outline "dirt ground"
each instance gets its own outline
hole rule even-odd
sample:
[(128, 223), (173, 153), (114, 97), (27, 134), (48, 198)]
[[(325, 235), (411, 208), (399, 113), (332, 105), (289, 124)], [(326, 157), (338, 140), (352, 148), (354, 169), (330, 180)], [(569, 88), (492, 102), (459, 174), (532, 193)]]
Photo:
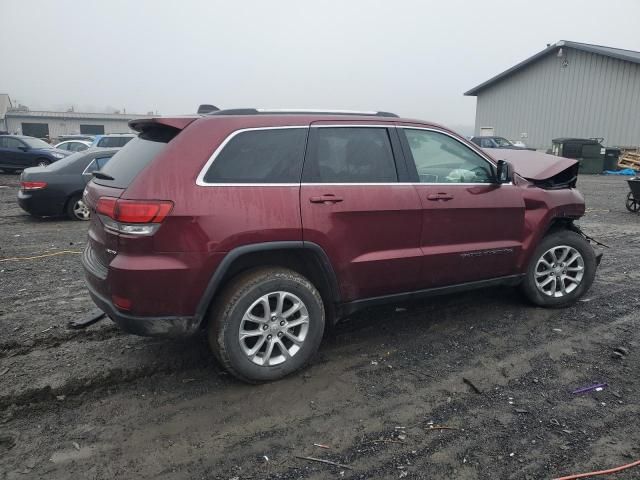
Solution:
[[(628, 190), (624, 177), (581, 176), (579, 186), (587, 199), (588, 214), (579, 224), (589, 233), (608, 245), (595, 284), (582, 302), (563, 310), (546, 310), (525, 304), (516, 289), (494, 289), (365, 311), (338, 326), (308, 368), (281, 381), (259, 386), (244, 385), (223, 372), (213, 359), (203, 338), (180, 342), (137, 337), (122, 333), (108, 320), (81, 331), (67, 330), (66, 323), (95, 311), (85, 289), (79, 254), (69, 253), (37, 259), (0, 261), (0, 478), (95, 479), (128, 478), (229, 479), (544, 479), (619, 465), (640, 459), (640, 282), (640, 216), (626, 212), (623, 201)], [(37, 221), (22, 213), (15, 201), (19, 177), (0, 174), (0, 258), (21, 257), (67, 250), (78, 253), (85, 243), (86, 224), (61, 219)], [(574, 395), (571, 390), (603, 381), (609, 386), (600, 392)], [(618, 474), (615, 479), (640, 479), (640, 467)], [(296, 458), (307, 455), (345, 465), (341, 467)], [(628, 349), (622, 358), (611, 357), (616, 347)]]

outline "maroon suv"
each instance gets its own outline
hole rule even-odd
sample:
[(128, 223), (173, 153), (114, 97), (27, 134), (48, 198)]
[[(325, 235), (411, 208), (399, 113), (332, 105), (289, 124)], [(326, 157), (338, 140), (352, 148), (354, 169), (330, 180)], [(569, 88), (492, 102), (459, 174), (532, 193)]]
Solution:
[(483, 150), (442, 126), (380, 113), (310, 112), (271, 112), (243, 109), (218, 111), (204, 116), (144, 119), (130, 122), (140, 136), (126, 145), (87, 186), (84, 198), (92, 213), (88, 245), (82, 258), (93, 301), (126, 331), (142, 335), (183, 336), (207, 330), (212, 351), (232, 374), (248, 382), (277, 379), (302, 367), (318, 349), (326, 327), (363, 307), (489, 286), (519, 285), (533, 304), (553, 307), (573, 303), (592, 286), (599, 258), (573, 221), (585, 213), (584, 199), (576, 189), (577, 161), (527, 151)]

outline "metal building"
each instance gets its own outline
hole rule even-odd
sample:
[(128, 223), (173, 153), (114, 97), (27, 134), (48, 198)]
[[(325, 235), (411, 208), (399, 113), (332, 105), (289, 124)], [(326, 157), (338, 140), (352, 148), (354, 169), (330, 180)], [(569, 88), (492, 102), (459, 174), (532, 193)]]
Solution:
[(129, 120), (148, 117), (150, 115), (111, 113), (92, 113), (70, 112), (38, 111), (32, 111), (24, 108), (13, 106), (8, 94), (0, 94), (0, 131), (6, 131), (13, 134), (20, 134), (43, 138), (55, 139), (61, 135), (80, 134), (130, 133), (128, 124)]
[(475, 135), (497, 135), (513, 140), (521, 140), (529, 146), (539, 149), (550, 149), (552, 139), (560, 137), (575, 137), (582, 138), (603, 137), (605, 146), (636, 147), (640, 145), (640, 52), (568, 41), (559, 41), (520, 63), (468, 91), (464, 95), (477, 97)]

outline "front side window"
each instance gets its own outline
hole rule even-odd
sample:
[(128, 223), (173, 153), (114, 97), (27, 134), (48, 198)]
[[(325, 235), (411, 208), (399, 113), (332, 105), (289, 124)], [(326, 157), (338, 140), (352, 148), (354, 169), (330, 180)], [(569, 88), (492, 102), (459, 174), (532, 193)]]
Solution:
[(412, 129), (404, 129), (410, 149), (417, 171), (420, 183), (490, 183), (494, 180), (490, 163), (461, 142), (447, 135), (435, 131)]
[(316, 131), (314, 151), (310, 153), (309, 158), (305, 166), (304, 181), (310, 183), (386, 183), (397, 182), (397, 174), (390, 140), (387, 129), (382, 127), (318, 127)]
[(250, 130), (239, 132), (229, 140), (215, 158), (203, 178), (205, 183), (299, 183), (304, 155), (308, 130), (307, 128), (274, 128), (272, 129)]

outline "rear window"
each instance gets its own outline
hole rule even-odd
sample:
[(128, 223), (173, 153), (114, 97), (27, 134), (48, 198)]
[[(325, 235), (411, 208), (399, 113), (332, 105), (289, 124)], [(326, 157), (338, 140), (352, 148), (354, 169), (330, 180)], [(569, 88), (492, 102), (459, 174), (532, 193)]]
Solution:
[(94, 178), (94, 182), (104, 185), (119, 188), (124, 188), (128, 187), (135, 177), (165, 148), (167, 143), (180, 131), (172, 128), (163, 128), (144, 132), (127, 143), (125, 147), (118, 151), (104, 167), (101, 172), (114, 178), (110, 180)]
[(117, 148), (122, 147), (135, 137), (103, 137), (98, 141), (97, 146), (103, 148)]
[(237, 134), (230, 139), (216, 157), (203, 178), (205, 183), (299, 183), (308, 129), (304, 128), (281, 128), (245, 131)]

